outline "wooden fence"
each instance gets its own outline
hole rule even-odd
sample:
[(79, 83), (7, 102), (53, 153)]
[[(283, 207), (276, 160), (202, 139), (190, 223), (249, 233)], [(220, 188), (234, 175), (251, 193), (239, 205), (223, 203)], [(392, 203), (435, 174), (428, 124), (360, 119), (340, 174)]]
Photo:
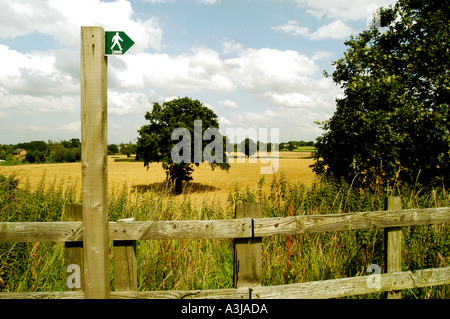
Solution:
[[(401, 227), (406, 226), (445, 223), (450, 221), (450, 208), (409, 209), (402, 211), (399, 197), (386, 197), (386, 210), (346, 214), (308, 215), (285, 217), (262, 218), (262, 204), (237, 204), (235, 219), (188, 221), (141, 221), (123, 220), (116, 222), (109, 222), (109, 240), (113, 242), (114, 256), (115, 284), (114, 291), (110, 292), (110, 298), (225, 298), (229, 299), (300, 298), (332, 298), (382, 292), (387, 292), (389, 298), (401, 298), (400, 290), (422, 287), (450, 284), (450, 267), (401, 272)], [(273, 286), (261, 286), (262, 237), (267, 236), (318, 233), (372, 228), (384, 228), (385, 233), (386, 273), (382, 274)], [(199, 239), (210, 239), (213, 238), (234, 238), (234, 288), (226, 289), (198, 290), (137, 291), (136, 240)], [(83, 238), (83, 227), (81, 205), (65, 205), (65, 222), (0, 222), (0, 242), (64, 242), (66, 246), (66, 264), (80, 265), (82, 288), (64, 292), (50, 292), (0, 293), (0, 298), (85, 298), (84, 288), (86, 284), (83, 268)]]

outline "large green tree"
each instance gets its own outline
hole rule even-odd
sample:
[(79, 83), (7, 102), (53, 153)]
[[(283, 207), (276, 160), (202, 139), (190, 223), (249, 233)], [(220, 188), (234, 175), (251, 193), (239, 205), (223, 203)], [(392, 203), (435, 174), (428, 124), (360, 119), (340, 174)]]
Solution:
[(343, 57), (334, 62), (336, 69), (331, 75), (334, 82), (344, 89), (344, 97), (337, 99), (337, 108), (332, 118), (320, 124), (325, 131), (317, 141), (316, 162), (312, 168), (318, 173), (330, 173), (337, 177), (372, 186), (401, 181), (408, 183), (439, 184), (450, 185), (450, 134), (449, 117), (450, 83), (449, 75), (450, 49), (449, 24), (450, 10), (448, 1), (436, 0), (399, 0), (395, 5), (380, 9), (377, 24), (345, 42), (348, 48)]
[(161, 162), (163, 167), (166, 171), (167, 180), (175, 185), (175, 194), (180, 194), (182, 190), (182, 182), (192, 180), (192, 173), (194, 169), (194, 165), (198, 166), (203, 162), (208, 162), (213, 170), (217, 167), (223, 170), (229, 170), (230, 166), (227, 160), (225, 152), (226, 146), (226, 138), (219, 133), (217, 115), (209, 108), (205, 106), (199, 101), (185, 97), (176, 99), (162, 104), (154, 103), (152, 111), (146, 113), (145, 118), (150, 123), (140, 128), (137, 142), (136, 159), (143, 161), (148, 170), (150, 162)]

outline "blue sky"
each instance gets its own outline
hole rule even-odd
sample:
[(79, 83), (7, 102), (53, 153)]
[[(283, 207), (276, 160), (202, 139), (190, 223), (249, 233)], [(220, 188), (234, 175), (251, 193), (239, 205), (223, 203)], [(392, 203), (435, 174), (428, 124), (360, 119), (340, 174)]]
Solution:
[(335, 98), (342, 94), (341, 90), (323, 76), (323, 70), (332, 71), (331, 62), (343, 56), (345, 40), (367, 28), (368, 21), (377, 7), (391, 5), (395, 0), (118, 0), (110, 1), (88, 0), (0, 0), (0, 140), (0, 144), (11, 144), (34, 140), (60, 140), (80, 137), (79, 57), (80, 43), (80, 26), (85, 25), (97, 25), (109, 30), (123, 30), (137, 43), (124, 57), (108, 57), (108, 143), (135, 142), (138, 130), (145, 123), (144, 114), (151, 109), (154, 102), (161, 103), (178, 96), (197, 99), (214, 110), (218, 116), (221, 130), (225, 132), (226, 128), (279, 128), (280, 141), (299, 140), (313, 140), (322, 133), (314, 122), (328, 119), (335, 111)]

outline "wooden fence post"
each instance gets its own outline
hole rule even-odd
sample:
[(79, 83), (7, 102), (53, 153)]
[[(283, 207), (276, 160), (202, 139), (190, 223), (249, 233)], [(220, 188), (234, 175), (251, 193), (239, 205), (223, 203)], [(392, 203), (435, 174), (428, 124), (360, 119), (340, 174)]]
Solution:
[[(238, 238), (234, 239), (234, 263), (233, 282), (235, 288), (261, 286), (262, 276), (262, 237), (253, 237), (251, 238)], [(237, 204), (235, 210), (235, 218), (258, 218), (262, 217), (262, 204), (252, 203), (248, 203), (244, 204)]]
[(81, 27), (81, 87), (81, 128), (82, 150), (82, 194), (83, 216), (83, 232), (85, 283), (85, 298), (104, 299), (110, 297), (109, 262), (109, 238), (107, 208), (108, 201), (107, 164), (108, 159), (107, 154), (107, 58), (104, 54), (105, 50), (104, 29), (100, 27)]
[[(384, 229), (385, 241), (385, 249), (386, 271), (388, 273), (396, 272), (400, 272), (402, 264), (401, 261), (402, 237), (402, 227), (389, 227)], [(386, 196), (385, 201), (385, 210), (398, 210), (402, 209), (401, 197), (393, 196)], [(387, 299), (401, 299), (401, 291), (392, 291), (387, 293)]]
[[(75, 280), (79, 280), (80, 287), (67, 285), (67, 291), (80, 291), (84, 289), (84, 272), (83, 249), (83, 242), (81, 241), (79, 242), (65, 242), (65, 259), (66, 271), (70, 265), (75, 265), (79, 267), (79, 278), (75, 278)], [(79, 204), (65, 204), (64, 221), (82, 221), (82, 206)]]
[[(114, 287), (115, 291), (137, 291), (137, 271), (136, 248), (136, 240), (124, 240), (122, 241), (113, 241), (114, 259), (115, 278), (115, 282)], [(118, 220), (118, 222), (129, 222), (133, 219), (126, 219), (124, 220)]]

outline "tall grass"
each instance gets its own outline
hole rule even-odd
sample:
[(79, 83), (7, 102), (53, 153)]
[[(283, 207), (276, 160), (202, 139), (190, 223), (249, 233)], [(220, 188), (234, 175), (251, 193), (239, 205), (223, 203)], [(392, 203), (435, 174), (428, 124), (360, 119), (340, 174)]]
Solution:
[[(233, 218), (235, 204), (247, 202), (259, 202), (263, 204), (264, 217), (310, 214), (331, 214), (384, 209), (384, 191), (360, 190), (347, 183), (319, 178), (311, 187), (291, 182), (282, 174), (263, 178), (252, 188), (240, 188), (236, 186), (228, 195), (227, 204), (223, 206), (206, 195), (203, 201), (194, 203), (187, 187), (183, 195), (173, 196), (168, 187), (150, 190), (135, 189), (127, 184), (115, 186), (110, 191), (108, 207), (109, 220), (133, 217), (137, 220), (196, 220)], [(263, 238), (263, 285), (273, 285), (367, 275), (366, 268), (371, 264), (378, 264), (383, 271), (385, 265), (383, 230), (370, 229), (340, 232), (298, 235), (282, 235)], [(232, 288), (233, 268), (233, 244), (231, 239), (212, 239), (208, 240), (154, 240), (138, 241), (138, 290), (202, 289)], [(65, 291), (64, 245), (60, 243), (2, 243), (0, 247), (0, 291)], [(16, 175), (0, 176), (0, 221), (62, 221), (64, 203), (79, 202), (80, 198), (75, 192), (76, 186), (61, 180), (48, 181), (45, 176), (33, 192), (26, 181), (18, 188)], [(403, 227), (402, 270), (413, 270), (434, 267), (450, 266), (450, 228), (448, 223), (436, 225)], [(403, 208), (450, 207), (450, 194), (445, 188), (423, 189), (418, 186), (411, 188), (397, 186), (394, 194), (402, 197)], [(450, 290), (448, 286), (424, 288), (403, 291), (403, 298), (449, 298)], [(357, 298), (380, 298), (383, 294), (371, 294)], [(264, 191), (266, 183), (270, 186), (268, 192)], [(111, 262), (111, 274), (115, 273)], [(111, 288), (115, 284), (112, 275)]]
[[(65, 290), (64, 249), (64, 244), (58, 243), (0, 243), (0, 291), (54, 291)], [(0, 222), (61, 221), (63, 208), (65, 203), (78, 201), (75, 194), (76, 185), (69, 186), (63, 181), (47, 181), (44, 175), (34, 191), (29, 191), (31, 188), (27, 179), (22, 187), (18, 187), (17, 171), (9, 174), (0, 176)]]

